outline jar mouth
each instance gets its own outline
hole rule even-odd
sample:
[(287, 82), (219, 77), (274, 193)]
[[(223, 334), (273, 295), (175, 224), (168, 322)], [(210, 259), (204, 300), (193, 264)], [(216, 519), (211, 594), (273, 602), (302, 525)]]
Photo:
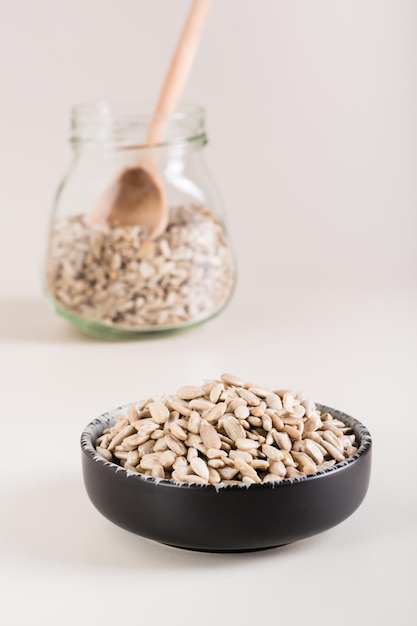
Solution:
[[(175, 144), (188, 143), (198, 141), (205, 141), (204, 110), (201, 106), (190, 104), (181, 105), (171, 114), (155, 116), (152, 112), (153, 106), (145, 102), (118, 102), (99, 101), (77, 104), (71, 110), (71, 134), (70, 139), (71, 143), (102, 142), (140, 148), (159, 147)], [(158, 139), (150, 144), (147, 137), (151, 122), (156, 122), (160, 128)]]

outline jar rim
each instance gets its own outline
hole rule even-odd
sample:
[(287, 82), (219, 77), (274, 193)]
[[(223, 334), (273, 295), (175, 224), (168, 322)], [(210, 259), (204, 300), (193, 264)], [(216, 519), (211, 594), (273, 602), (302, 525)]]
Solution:
[(151, 121), (157, 119), (163, 128), (163, 132), (160, 140), (151, 146), (158, 147), (181, 143), (187, 143), (206, 138), (204, 126), (205, 112), (202, 106), (194, 104), (180, 104), (173, 113), (155, 116), (152, 112), (153, 106), (149, 103), (137, 101), (113, 101), (99, 100), (79, 103), (73, 106), (70, 111), (71, 119), (71, 142), (75, 143), (94, 142), (108, 142), (127, 145), (134, 145), (139, 148), (149, 148), (145, 140), (147, 130)]

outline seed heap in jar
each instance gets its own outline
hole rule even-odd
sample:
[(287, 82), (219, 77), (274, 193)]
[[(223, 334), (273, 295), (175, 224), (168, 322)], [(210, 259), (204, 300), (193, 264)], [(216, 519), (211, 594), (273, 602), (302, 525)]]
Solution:
[(147, 230), (138, 226), (91, 225), (83, 214), (56, 220), (53, 226), (47, 265), (47, 287), (49, 294), (62, 309), (83, 318), (109, 326), (136, 330), (175, 327), (204, 320), (219, 311), (227, 302), (231, 294), (235, 279), (234, 261), (220, 221), (210, 210), (203, 206), (184, 205), (170, 208), (170, 217), (166, 231), (152, 242), (149, 238)]
[(264, 483), (308, 475), (328, 469), (354, 455), (358, 449), (355, 435), (345, 423), (332, 417), (331, 413), (322, 413), (301, 391), (275, 390), (253, 384), (231, 374), (223, 374), (219, 380), (209, 380), (198, 386), (183, 386), (174, 395), (151, 398), (138, 404), (131, 404), (126, 414), (118, 416), (112, 426), (106, 429), (96, 442), (96, 451), (105, 459), (119, 464), (127, 470), (158, 479), (167, 479), (178, 482), (222, 485)]

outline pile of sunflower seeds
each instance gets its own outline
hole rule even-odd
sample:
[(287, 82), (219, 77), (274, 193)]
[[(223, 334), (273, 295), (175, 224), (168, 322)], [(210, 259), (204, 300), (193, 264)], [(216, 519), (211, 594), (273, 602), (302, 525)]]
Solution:
[(83, 214), (56, 220), (53, 226), (47, 264), (47, 291), (60, 307), (82, 318), (107, 325), (132, 329), (180, 326), (206, 319), (220, 310), (230, 297), (233, 288), (235, 271), (232, 255), (220, 221), (205, 207), (191, 205), (171, 208), (168, 227), (162, 235), (151, 242), (145, 229), (135, 226), (90, 225)]
[(210, 380), (199, 386), (185, 386), (180, 388), (175, 395), (151, 398), (138, 404), (131, 404), (126, 414), (117, 417), (113, 426), (106, 428), (96, 442), (96, 451), (105, 459), (119, 464), (128, 470), (156, 478), (191, 483), (232, 484), (272, 482), (316, 473), (350, 457), (357, 451), (357, 443), (351, 429), (328, 413), (321, 413), (301, 391), (273, 390), (249, 383), (232, 374), (223, 374), (219, 380)]

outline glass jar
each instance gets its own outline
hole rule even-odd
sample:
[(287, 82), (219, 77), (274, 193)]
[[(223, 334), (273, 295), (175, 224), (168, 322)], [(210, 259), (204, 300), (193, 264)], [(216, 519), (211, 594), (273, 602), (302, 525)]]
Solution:
[[(103, 338), (127, 338), (150, 332), (180, 329), (205, 321), (219, 313), (229, 301), (235, 284), (235, 264), (222, 215), (219, 198), (203, 159), (203, 149), (207, 142), (204, 125), (204, 110), (193, 106), (183, 107), (164, 119), (161, 142), (146, 148), (145, 139), (151, 116), (136, 114), (139, 109), (136, 105), (113, 106), (104, 102), (78, 106), (73, 109), (71, 142), (74, 150), (74, 159), (57, 193), (51, 223), (45, 273), (45, 287), (47, 299), (54, 310), (88, 334)], [(121, 226), (103, 222), (93, 224), (89, 218), (99, 196), (123, 170), (149, 158), (153, 159), (168, 206), (168, 223), (164, 231), (153, 239), (146, 227), (135, 225)]]

